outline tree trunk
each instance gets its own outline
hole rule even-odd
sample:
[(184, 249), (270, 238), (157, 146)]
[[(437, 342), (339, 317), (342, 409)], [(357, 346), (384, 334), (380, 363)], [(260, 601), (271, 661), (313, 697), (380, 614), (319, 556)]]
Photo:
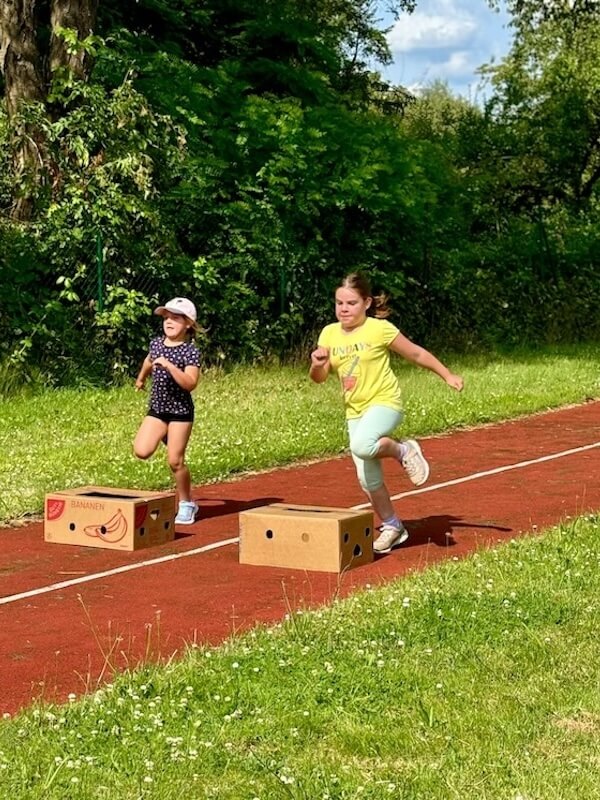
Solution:
[[(0, 0), (0, 67), (4, 76), (6, 104), (9, 120), (18, 119), (18, 113), (27, 103), (44, 101), (46, 93), (42, 62), (36, 36), (36, 0)], [(31, 125), (16, 123), (13, 128), (13, 167), (16, 187), (11, 214), (16, 219), (25, 220), (31, 217), (33, 210), (33, 187), (39, 183), (42, 160), (40, 153), (40, 136)]]
[[(12, 147), (15, 192), (11, 214), (15, 219), (26, 220), (32, 217), (36, 192), (42, 182), (45, 164), (42, 131), (31, 123), (23, 122), (18, 113), (32, 102), (46, 103), (48, 87), (48, 74), (44, 66), (49, 66), (51, 75), (64, 68), (78, 79), (84, 79), (89, 69), (89, 57), (83, 47), (71, 53), (64, 39), (58, 32), (59, 28), (74, 29), (81, 41), (93, 33), (99, 0), (51, 0), (48, 19), (48, 5), (37, 0), (0, 0), (0, 68), (4, 76), (7, 113), (13, 129)], [(44, 32), (50, 33), (48, 51), (40, 52), (40, 42), (45, 41)], [(46, 19), (39, 19), (45, 9)]]
[(69, 52), (64, 38), (57, 32), (59, 28), (76, 30), (79, 40), (83, 40), (92, 34), (95, 27), (98, 4), (98, 0), (53, 0), (51, 11), (50, 68), (52, 74), (61, 69), (66, 69), (79, 79), (83, 79), (88, 75), (90, 64), (90, 58), (83, 47), (74, 52)]
[(36, 0), (0, 0), (0, 66), (5, 79), (7, 109), (9, 116), (13, 116), (24, 102), (41, 101), (45, 98), (45, 82), (43, 76), (42, 62), (36, 38)]

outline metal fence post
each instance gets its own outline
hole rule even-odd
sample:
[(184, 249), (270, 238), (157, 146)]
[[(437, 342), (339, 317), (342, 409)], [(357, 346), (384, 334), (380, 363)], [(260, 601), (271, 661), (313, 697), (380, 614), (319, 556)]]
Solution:
[(97, 293), (98, 311), (102, 313), (104, 305), (104, 288), (103, 265), (103, 253), (101, 233), (98, 231), (96, 235), (96, 254), (97, 276)]

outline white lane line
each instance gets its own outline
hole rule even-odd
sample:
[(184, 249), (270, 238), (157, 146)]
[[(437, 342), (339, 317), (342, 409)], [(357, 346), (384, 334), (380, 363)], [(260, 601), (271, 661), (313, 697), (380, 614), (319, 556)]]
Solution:
[[(217, 549), (239, 542), (239, 536), (217, 542), (195, 549), (122, 566), (99, 573), (94, 573), (75, 579), (64, 581), (17, 594), (0, 597), (0, 605), (3, 605), (96, 580), (138, 569), (172, 561)], [(594, 443), (529, 460), (499, 467), (489, 470), (471, 474), (463, 477), (394, 495), (391, 499), (395, 500), (432, 491), (467, 482), (481, 478), (549, 461), (587, 451), (600, 446), (600, 442)], [(354, 510), (358, 510), (370, 507), (369, 502), (350, 507)]]
[[(600, 441), (590, 444), (533, 459), (499, 467), (440, 483), (394, 495), (389, 499), (394, 500), (429, 492), (496, 474), (527, 467), (533, 465), (580, 453), (595, 448), (600, 447)], [(354, 511), (370, 507), (370, 503), (365, 503), (351, 507)]]
[(115, 568), (98, 573), (94, 573), (75, 579), (64, 581), (17, 594), (7, 596), (0, 598), (0, 605), (6, 604), (33, 597), (50, 592), (68, 588), (94, 580), (97, 580), (138, 569), (172, 561), (217, 549), (238, 542), (238, 537), (224, 540), (191, 550), (160, 557)]

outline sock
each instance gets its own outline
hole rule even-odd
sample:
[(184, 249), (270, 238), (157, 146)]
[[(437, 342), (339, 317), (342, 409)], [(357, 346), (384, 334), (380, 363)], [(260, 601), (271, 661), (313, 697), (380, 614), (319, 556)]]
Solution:
[(383, 525), (388, 525), (397, 529), (399, 529), (402, 527), (402, 523), (396, 515), (395, 515), (388, 519), (382, 520)]
[(397, 442), (398, 446), (399, 458), (401, 460), (405, 457), (408, 452), (408, 447), (402, 442)]

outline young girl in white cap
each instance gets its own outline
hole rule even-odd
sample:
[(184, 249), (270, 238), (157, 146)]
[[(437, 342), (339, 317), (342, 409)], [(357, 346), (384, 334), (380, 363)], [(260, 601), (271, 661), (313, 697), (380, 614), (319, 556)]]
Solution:
[(200, 354), (192, 340), (193, 332), (198, 330), (196, 307), (188, 298), (178, 297), (155, 309), (154, 313), (163, 317), (163, 335), (151, 340), (148, 352), (135, 382), (136, 391), (143, 390), (148, 376), (152, 373), (152, 385), (148, 412), (141, 424), (134, 441), (134, 453), (138, 458), (146, 459), (154, 454), (161, 441), (166, 442), (169, 465), (174, 475), (179, 503), (175, 524), (184, 525), (194, 524), (198, 508), (191, 496), (191, 481), (189, 469), (185, 462), (185, 454), (194, 419), (194, 406), (192, 394), (199, 380)]
[(354, 272), (342, 281), (335, 294), (335, 314), (338, 321), (325, 327), (320, 335), (317, 348), (311, 354), (310, 378), (317, 383), (325, 382), (331, 370), (339, 375), (345, 405), (351, 452), (360, 482), (382, 524), (373, 550), (384, 554), (407, 540), (408, 533), (395, 511), (383, 479), (381, 460), (387, 457), (399, 460), (413, 484), (420, 485), (429, 477), (429, 466), (416, 440), (397, 441), (390, 436), (403, 419), (400, 386), (390, 364), (390, 351), (397, 353), (410, 362), (435, 372), (451, 388), (462, 391), (463, 379), (452, 372), (433, 355), (404, 336), (395, 326), (385, 319), (389, 314), (384, 295), (373, 296), (367, 278)]

